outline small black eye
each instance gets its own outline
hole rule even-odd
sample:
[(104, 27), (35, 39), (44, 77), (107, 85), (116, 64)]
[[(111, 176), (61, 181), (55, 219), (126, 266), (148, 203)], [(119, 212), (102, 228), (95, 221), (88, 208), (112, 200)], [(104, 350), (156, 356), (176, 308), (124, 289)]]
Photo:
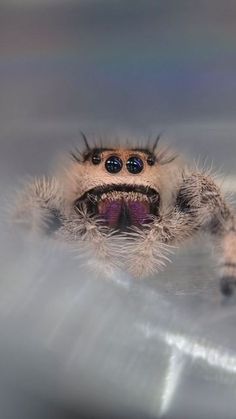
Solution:
[(101, 161), (101, 156), (98, 154), (93, 154), (92, 157), (92, 162), (94, 165), (98, 165)]
[(141, 172), (143, 169), (143, 162), (139, 157), (135, 156), (131, 157), (130, 157), (127, 162), (126, 165), (128, 171), (133, 174), (137, 174)]
[(150, 155), (147, 159), (147, 163), (149, 166), (153, 166), (154, 165), (156, 161), (156, 157), (152, 155)]
[(123, 165), (122, 161), (119, 157), (115, 156), (111, 156), (106, 160), (105, 164), (106, 170), (110, 173), (117, 173), (121, 170)]

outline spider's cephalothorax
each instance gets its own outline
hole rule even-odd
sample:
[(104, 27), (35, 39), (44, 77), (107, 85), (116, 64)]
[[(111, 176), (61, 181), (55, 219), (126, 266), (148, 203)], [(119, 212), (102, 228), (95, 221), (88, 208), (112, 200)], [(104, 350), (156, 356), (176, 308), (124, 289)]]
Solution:
[(159, 136), (153, 146), (143, 147), (96, 147), (90, 147), (84, 134), (85, 152), (74, 152), (69, 164), (65, 165), (65, 169), (53, 179), (37, 179), (26, 187), (18, 200), (15, 218), (36, 229), (48, 233), (57, 238), (66, 240), (74, 244), (83, 243), (93, 252), (93, 256), (105, 270), (109, 266), (119, 266), (137, 276), (143, 276), (154, 273), (166, 263), (169, 245), (178, 244), (200, 231), (209, 231), (220, 249), (222, 274), (221, 287), (224, 294), (230, 294), (236, 282), (236, 226), (234, 213), (225, 201), (219, 188), (208, 174), (187, 168), (175, 155), (157, 149)]
[(78, 167), (78, 160), (74, 170), (77, 177), (81, 169), (87, 174), (85, 183), (76, 189), (75, 196), (74, 207), (80, 214), (84, 207), (91, 217), (99, 217), (100, 223), (118, 231), (123, 231), (133, 226), (143, 227), (159, 215), (160, 197), (158, 178), (158, 172), (154, 177), (156, 158), (154, 154), (148, 150), (136, 149), (115, 149), (95, 148), (86, 155), (84, 160)]

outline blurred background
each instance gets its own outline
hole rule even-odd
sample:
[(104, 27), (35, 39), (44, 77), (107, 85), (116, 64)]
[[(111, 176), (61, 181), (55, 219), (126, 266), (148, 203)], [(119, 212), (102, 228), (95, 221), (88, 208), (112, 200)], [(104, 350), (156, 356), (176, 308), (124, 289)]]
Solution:
[[(224, 188), (234, 196), (236, 189), (236, 121), (236, 4), (234, 0), (134, 0), (0, 0), (0, 190), (3, 204), (25, 176), (51, 173), (57, 155), (80, 143), (80, 129), (90, 136), (119, 136), (136, 137), (145, 144), (146, 138), (164, 132), (163, 139), (188, 156), (224, 174)], [(173, 256), (174, 263), (156, 278), (137, 283), (120, 273), (108, 280), (87, 272), (66, 248), (56, 248), (50, 243), (29, 239), (14, 229), (9, 232), (5, 214), (1, 219), (2, 228), (1, 247), (1, 374), (1, 418), (82, 417), (82, 412), (89, 417), (113, 417), (157, 418), (162, 416), (177, 418), (235, 418), (235, 374), (236, 370), (235, 303), (225, 303), (219, 294), (217, 275), (211, 249), (204, 240), (188, 246)]]
[(78, 131), (82, 129), (95, 134), (129, 132), (147, 137), (163, 130), (179, 149), (191, 153), (196, 157), (207, 156), (220, 166), (226, 162), (225, 171), (230, 174), (234, 167), (235, 139), (236, 83), (235, 79), (236, 61), (235, 45), (236, 29), (236, 1), (206, 0), (195, 1), (127, 0), (76, 0), (31, 0), (1, 0), (0, 11), (0, 96), (1, 141), (12, 154), (10, 143), (14, 142), (13, 148), (16, 153), (20, 138), (24, 140), (25, 148), (30, 147), (30, 156), (24, 171), (41, 172), (42, 159), (48, 165), (59, 146), (68, 147), (72, 141), (78, 139)]

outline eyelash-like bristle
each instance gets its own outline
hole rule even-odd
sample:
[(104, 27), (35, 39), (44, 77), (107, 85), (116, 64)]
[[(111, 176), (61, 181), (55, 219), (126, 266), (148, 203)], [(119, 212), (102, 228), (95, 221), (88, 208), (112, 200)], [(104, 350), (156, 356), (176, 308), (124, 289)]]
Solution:
[[(157, 150), (162, 134), (162, 132), (157, 135), (157, 136), (152, 144), (148, 144), (147, 147), (141, 148), (143, 147), (134, 148), (133, 151), (140, 151), (144, 152), (150, 156), (153, 156), (160, 165), (163, 165), (171, 163), (178, 157), (178, 155), (170, 151), (168, 147), (164, 149)], [(93, 153), (100, 153), (106, 150), (112, 150), (112, 147), (102, 147), (102, 141), (100, 138), (101, 143), (100, 147), (94, 145), (92, 148), (90, 145), (87, 136), (81, 131), (80, 133), (84, 143), (85, 148), (82, 152), (77, 146), (73, 151), (69, 152), (73, 160), (79, 163), (83, 163), (89, 159)]]
[(154, 154), (156, 150), (159, 143), (160, 139), (162, 135), (162, 132), (158, 134), (153, 144), (152, 149), (152, 153)]
[(175, 160), (177, 159), (178, 155), (179, 154), (171, 152), (169, 148), (166, 148), (157, 152), (155, 156), (156, 156), (157, 163), (159, 163), (161, 165), (163, 165), (171, 163)]
[(88, 142), (88, 140), (85, 134), (81, 131), (80, 132), (80, 133), (84, 142), (87, 152), (90, 152), (91, 150), (91, 148)]
[(93, 150), (90, 146), (87, 138), (84, 132), (80, 131), (80, 134), (83, 140), (85, 146), (85, 150), (83, 151), (82, 151), (77, 147), (75, 147), (73, 151), (70, 152), (70, 154), (73, 160), (79, 163), (85, 162), (90, 156), (92, 154)]
[(84, 159), (83, 158), (83, 154), (77, 147), (72, 151), (70, 152), (70, 156), (71, 156), (73, 160), (79, 163), (82, 163)]

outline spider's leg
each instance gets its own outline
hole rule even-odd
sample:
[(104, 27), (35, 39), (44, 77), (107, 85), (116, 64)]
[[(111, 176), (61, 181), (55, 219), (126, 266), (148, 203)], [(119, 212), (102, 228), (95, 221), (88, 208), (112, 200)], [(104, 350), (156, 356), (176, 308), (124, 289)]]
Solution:
[(183, 175), (183, 180), (178, 189), (174, 208), (155, 218), (152, 224), (146, 230), (133, 232), (131, 234), (126, 247), (128, 269), (135, 275), (142, 276), (153, 273), (164, 265), (168, 251), (168, 246), (181, 244), (185, 240), (194, 236), (197, 232), (202, 231), (210, 233), (218, 250), (220, 248), (221, 288), (222, 292), (227, 295), (231, 294), (236, 283), (236, 224), (234, 212), (226, 202), (219, 187), (215, 183), (210, 176), (198, 172), (187, 175)]
[(145, 229), (137, 229), (125, 235), (126, 243), (125, 248), (127, 269), (134, 275), (140, 277), (155, 273), (155, 272), (163, 269), (169, 260), (169, 256), (173, 251), (174, 247), (187, 238), (192, 236), (198, 227), (195, 218), (190, 214), (183, 213), (176, 207), (159, 216), (154, 218), (151, 224), (147, 225)]
[(98, 270), (111, 271), (111, 261), (114, 260), (113, 267), (119, 265), (119, 257), (115, 258), (115, 253), (118, 247), (113, 245), (116, 241), (112, 233), (107, 232), (106, 228), (99, 226), (99, 222), (88, 214), (85, 208), (81, 213), (75, 212), (73, 205), (65, 201), (59, 182), (54, 178), (48, 179), (43, 177), (35, 179), (26, 185), (25, 189), (18, 194), (13, 210), (11, 212), (11, 221), (12, 221), (33, 232), (49, 235), (57, 240), (69, 242), (75, 250), (76, 255), (81, 255), (88, 265), (88, 261)]
[(177, 205), (182, 213), (193, 218), (196, 224), (196, 228), (209, 233), (214, 240), (217, 249), (219, 249), (219, 255), (221, 274), (221, 290), (224, 295), (231, 295), (236, 284), (236, 218), (233, 210), (226, 202), (220, 189), (215, 183), (210, 176), (197, 172), (185, 177), (177, 197)]
[(72, 206), (68, 212), (66, 211), (62, 227), (59, 232), (58, 238), (59, 237), (71, 244), (75, 251), (75, 253), (81, 260), (85, 262), (86, 266), (90, 266), (94, 272), (96, 272), (111, 275), (115, 269), (121, 267), (120, 251), (121, 247), (118, 236), (106, 226), (103, 226), (100, 219), (95, 217), (91, 217), (84, 205), (79, 212), (77, 208), (76, 212)]
[(57, 180), (54, 178), (48, 179), (44, 177), (40, 178), (37, 178), (27, 184), (22, 192), (19, 193), (15, 201), (14, 207), (11, 211), (11, 220), (34, 232), (35, 231), (50, 235), (57, 231), (61, 227), (62, 221), (62, 216), (61, 212), (62, 206), (62, 200), (60, 196), (60, 189)]

